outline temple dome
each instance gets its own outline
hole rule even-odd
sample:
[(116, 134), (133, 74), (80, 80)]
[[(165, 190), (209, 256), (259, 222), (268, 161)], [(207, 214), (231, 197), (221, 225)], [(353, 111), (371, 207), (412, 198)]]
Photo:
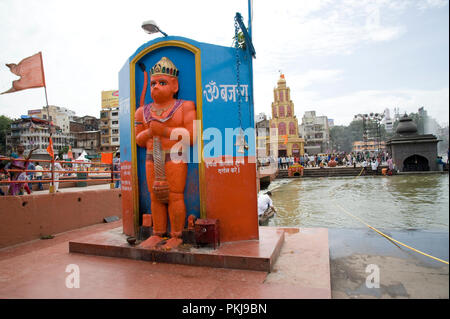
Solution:
[(416, 134), (418, 130), (417, 127), (417, 126), (412, 119), (405, 114), (399, 121), (399, 123), (396, 130), (396, 133), (399, 134), (403, 135), (404, 134)]

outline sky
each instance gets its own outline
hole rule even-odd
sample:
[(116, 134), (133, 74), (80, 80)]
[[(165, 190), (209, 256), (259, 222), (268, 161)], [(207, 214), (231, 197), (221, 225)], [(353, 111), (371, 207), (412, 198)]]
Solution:
[[(403, 113), (416, 112), (421, 106), (442, 125), (449, 125), (449, 0), (287, 0), (269, 1), (255, 0), (252, 7), (252, 33), (256, 56), (253, 63), (255, 114), (263, 112), (270, 116), (274, 90), (281, 71), (285, 76), (299, 123), (307, 110), (334, 120), (335, 125), (348, 125), (357, 113), (383, 112), (388, 107), (392, 113), (396, 107)], [(127, 59), (143, 44), (160, 36), (156, 34), (149, 35), (141, 29), (142, 21), (155, 20), (163, 31), (172, 36), (180, 36), (203, 42), (232, 47), (234, 32), (234, 15), (239, 11), (248, 25), (248, 0), (209, 1), (197, 0), (190, 1), (176, 0), (154, 1), (50, 0), (0, 0), (0, 92), (6, 91), (17, 78), (4, 64), (15, 63), (38, 52), (42, 52), (49, 104), (71, 109), (79, 116), (89, 115), (100, 117), (101, 91), (118, 89), (118, 73)], [(0, 95), (0, 115), (17, 118), (31, 109), (38, 109), (45, 105), (45, 95), (43, 87)]]

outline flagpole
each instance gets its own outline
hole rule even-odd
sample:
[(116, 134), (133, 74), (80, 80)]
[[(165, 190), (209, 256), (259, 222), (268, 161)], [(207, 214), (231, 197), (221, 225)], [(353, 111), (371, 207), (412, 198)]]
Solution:
[[(42, 76), (44, 84), (44, 88), (46, 104), (47, 112), (48, 125), (49, 135), (49, 146), (52, 138), (51, 122), (50, 119), (49, 108), (47, 92), (46, 86), (45, 75), (43, 64), (42, 52), (39, 52), (41, 59), (41, 64)], [(49, 190), (50, 193), (54, 193), (54, 154), (51, 159), (51, 181), (50, 185)], [(51, 143), (52, 145), (52, 152), (53, 150), (53, 143)]]
[[(52, 151), (53, 151), (52, 134), (50, 117), (49, 113), (49, 109), (47, 97), (47, 93), (46, 86), (44, 86), (46, 102), (47, 112), (48, 125), (49, 135), (49, 145), (52, 144)], [(51, 156), (51, 180), (49, 189), (49, 193), (54, 193), (54, 156), (55, 155)]]
[(48, 108), (48, 102), (47, 93), (46, 86), (44, 86), (45, 95), (47, 110)]

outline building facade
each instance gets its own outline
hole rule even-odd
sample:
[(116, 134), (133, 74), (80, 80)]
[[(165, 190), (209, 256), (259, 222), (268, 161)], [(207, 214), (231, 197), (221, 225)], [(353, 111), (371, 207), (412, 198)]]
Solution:
[[(298, 157), (304, 154), (304, 139), (299, 137), (298, 126), (298, 121), (295, 115), (294, 108), (294, 104), (290, 98), (290, 89), (286, 84), (285, 76), (282, 74), (277, 82), (277, 86), (274, 90), (274, 101), (272, 104), (272, 118), (270, 121), (270, 133), (272, 138), (277, 137), (277, 152), (279, 157), (289, 156)], [(268, 144), (270, 144), (269, 140), (268, 136)]]
[(75, 148), (72, 150), (75, 155), (81, 154), (84, 150), (91, 158), (96, 158), (100, 156), (101, 143), (100, 142), (101, 140), (99, 126), (100, 120), (96, 117), (86, 115), (88, 116), (79, 117), (75, 116), (73, 121), (70, 121), (70, 132), (74, 135), (76, 140), (75, 144)]
[(391, 132), (393, 131), (394, 119), (392, 119), (390, 115), (390, 111), (389, 108), (385, 108), (383, 115), (384, 114), (382, 122), (383, 126), (384, 125), (386, 132), (390, 133)]
[(257, 114), (255, 117), (255, 123), (262, 122), (260, 121), (267, 120), (267, 118), (266, 114), (262, 112), (262, 113)]
[(119, 107), (115, 108), (105, 108), (101, 110), (100, 117), (100, 126), (99, 126), (101, 137), (101, 152), (113, 152), (119, 149), (120, 145), (119, 124)]
[(49, 121), (33, 117), (23, 116), (22, 118), (11, 123), (10, 130), (7, 135), (6, 142), (8, 149), (13, 150), (20, 144), (24, 145), (25, 149), (28, 151), (36, 147), (37, 147), (33, 154), (33, 158), (39, 158), (48, 159), (50, 158), (46, 150), (49, 143), (49, 139), (50, 135), (49, 130), (49, 126), (52, 133), (53, 149), (56, 154), (66, 146), (75, 146), (75, 138), (73, 134), (64, 132), (58, 127), (54, 125), (49, 125)]
[(305, 147), (304, 145), (305, 152), (309, 154), (309, 155), (323, 153), (330, 153), (330, 143), (329, 122), (327, 116), (316, 116), (316, 111), (306, 111), (302, 119), (302, 123), (299, 127), (300, 136), (305, 140)]
[(256, 134), (256, 150), (257, 156), (258, 158), (262, 158), (268, 156), (267, 147), (267, 138), (270, 134), (270, 123), (267, 117), (264, 113), (259, 113), (255, 120)]
[(71, 133), (75, 133), (85, 131), (85, 127), (83, 123), (76, 122), (72, 121), (70, 121), (70, 131)]
[(119, 123), (119, 107), (118, 98), (119, 92), (116, 90), (112, 90), (108, 91), (101, 91), (102, 101), (100, 115), (100, 121), (99, 126), (101, 143), (100, 150), (102, 152), (114, 152), (119, 150), (120, 146)]
[(62, 132), (66, 133), (70, 133), (70, 121), (73, 121), (75, 116), (75, 112), (70, 110), (66, 108), (53, 105), (48, 105), (50, 106), (45, 106), (41, 109), (29, 110), (28, 113), (29, 116), (34, 116), (44, 120), (48, 120), (52, 121), (55, 126), (59, 127)]
[(400, 120), (396, 130), (396, 134), (392, 138), (388, 140), (386, 144), (388, 151), (391, 155), (396, 168), (403, 172), (410, 171), (435, 171), (438, 169), (437, 164), (437, 145), (439, 141), (435, 135), (431, 134), (419, 134), (417, 126), (412, 119), (405, 114)]
[[(71, 127), (71, 131), (96, 131), (100, 129), (99, 128), (100, 120), (97, 118), (93, 116), (86, 115), (81, 117), (75, 116), (71, 122), (70, 123)], [(76, 124), (81, 124), (81, 126), (80, 126)], [(78, 129), (79, 126), (81, 130)]]
[(88, 155), (93, 156), (97, 156), (100, 152), (101, 145), (100, 140), (100, 131), (99, 130), (95, 131), (84, 131), (73, 133), (76, 138), (76, 148), (78, 149), (85, 150)]
[(385, 151), (386, 149), (386, 143), (383, 141), (378, 142), (376, 141), (366, 141), (368, 142), (360, 141), (354, 141), (352, 145), (352, 152), (371, 152), (369, 153)]

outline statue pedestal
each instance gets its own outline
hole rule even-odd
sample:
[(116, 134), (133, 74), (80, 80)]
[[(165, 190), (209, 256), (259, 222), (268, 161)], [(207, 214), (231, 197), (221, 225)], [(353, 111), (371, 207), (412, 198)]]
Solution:
[(182, 245), (176, 249), (167, 251), (146, 249), (131, 245), (127, 243), (127, 236), (123, 233), (122, 226), (114, 229), (80, 238), (69, 242), (69, 251), (72, 253), (80, 253), (92, 255), (125, 258), (155, 262), (181, 264), (222, 268), (228, 268), (241, 269), (272, 272), (271, 271), (280, 253), (281, 248), (284, 242), (284, 231), (271, 227), (259, 227), (259, 240), (253, 240), (230, 242), (223, 243), (215, 249), (209, 247), (201, 248), (196, 248), (189, 245)]

